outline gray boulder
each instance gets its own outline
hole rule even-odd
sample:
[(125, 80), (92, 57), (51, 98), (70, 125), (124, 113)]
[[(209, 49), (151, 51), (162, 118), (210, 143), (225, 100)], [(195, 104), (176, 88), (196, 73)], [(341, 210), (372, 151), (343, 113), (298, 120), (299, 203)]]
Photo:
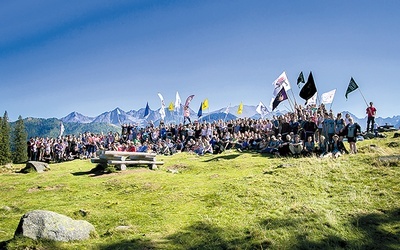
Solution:
[(88, 222), (83, 220), (74, 220), (71, 218), (54, 212), (41, 210), (34, 210), (23, 215), (15, 232), (15, 236), (21, 235), (35, 240), (38, 239), (45, 239), (50, 240), (68, 242), (66, 241), (84, 240), (89, 239), (91, 232), (95, 232), (94, 226)]
[(45, 163), (46, 162), (32, 161), (28, 161), (26, 164), (25, 168), (21, 170), (21, 172), (26, 173), (31, 172), (29, 171), (33, 170), (39, 173), (50, 170), (49, 164)]

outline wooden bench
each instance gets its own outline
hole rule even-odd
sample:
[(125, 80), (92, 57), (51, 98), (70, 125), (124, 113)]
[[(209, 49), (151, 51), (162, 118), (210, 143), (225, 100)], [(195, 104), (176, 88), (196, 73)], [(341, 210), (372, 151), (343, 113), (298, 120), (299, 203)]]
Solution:
[(91, 159), (91, 162), (106, 165), (115, 165), (118, 169), (122, 170), (126, 170), (127, 165), (148, 165), (150, 169), (157, 169), (157, 165), (161, 165), (165, 163), (161, 161), (156, 161), (156, 153), (135, 152), (115, 151), (101, 151), (98, 157)]

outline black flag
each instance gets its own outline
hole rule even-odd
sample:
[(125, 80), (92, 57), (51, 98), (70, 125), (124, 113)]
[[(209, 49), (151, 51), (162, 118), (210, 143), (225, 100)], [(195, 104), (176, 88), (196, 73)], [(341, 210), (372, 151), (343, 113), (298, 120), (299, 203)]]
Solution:
[(301, 72), (298, 77), (297, 79), (297, 83), (298, 87), (300, 87), (299, 84), (301, 83), (305, 83), (303, 72)]
[(283, 101), (287, 99), (288, 99), (288, 97), (284, 87), (282, 87), (280, 91), (278, 93), (273, 102), (272, 107), (272, 111)]
[(299, 94), (299, 96), (303, 99), (307, 101), (309, 99), (314, 95), (317, 91), (313, 77), (312, 72), (309, 73), (308, 79), (304, 86), (302, 88)]
[(348, 98), (347, 95), (352, 92), (358, 88), (358, 86), (352, 77), (351, 78), (351, 79), (349, 83), (348, 87), (345, 94), (346, 99)]

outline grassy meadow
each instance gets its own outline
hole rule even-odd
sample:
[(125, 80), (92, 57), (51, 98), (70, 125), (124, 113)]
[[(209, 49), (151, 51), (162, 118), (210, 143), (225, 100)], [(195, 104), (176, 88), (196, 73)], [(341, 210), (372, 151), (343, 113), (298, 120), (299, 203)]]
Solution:
[[(400, 249), (400, 138), (393, 138), (393, 133), (389, 133), (386, 138), (367, 140), (357, 143), (360, 152), (355, 155), (346, 155), (337, 159), (303, 158), (276, 158), (261, 154), (231, 151), (218, 155), (199, 156), (182, 152), (172, 156), (158, 156), (157, 160), (166, 162), (157, 170), (150, 170), (145, 167), (129, 167), (128, 170), (105, 174), (91, 172), (95, 165), (88, 160), (78, 160), (50, 165), (51, 170), (40, 174), (36, 173), (22, 174), (15, 171), (25, 166), (0, 167), (0, 248), (11, 249), (314, 249)], [(33, 240), (13, 237), (21, 216), (25, 213), (36, 209), (53, 211), (77, 219), (87, 220), (95, 226), (97, 234), (87, 241), (60, 243)]]

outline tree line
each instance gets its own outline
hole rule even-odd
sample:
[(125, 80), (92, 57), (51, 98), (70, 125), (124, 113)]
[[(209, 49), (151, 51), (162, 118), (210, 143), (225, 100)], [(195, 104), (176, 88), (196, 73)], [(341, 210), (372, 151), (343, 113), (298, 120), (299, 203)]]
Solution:
[(11, 163), (22, 163), (27, 161), (27, 134), (23, 120), (21, 116), (19, 116), (13, 129), (11, 129), (7, 112), (6, 110), (3, 116), (4, 117), (0, 117), (0, 165), (5, 165)]

